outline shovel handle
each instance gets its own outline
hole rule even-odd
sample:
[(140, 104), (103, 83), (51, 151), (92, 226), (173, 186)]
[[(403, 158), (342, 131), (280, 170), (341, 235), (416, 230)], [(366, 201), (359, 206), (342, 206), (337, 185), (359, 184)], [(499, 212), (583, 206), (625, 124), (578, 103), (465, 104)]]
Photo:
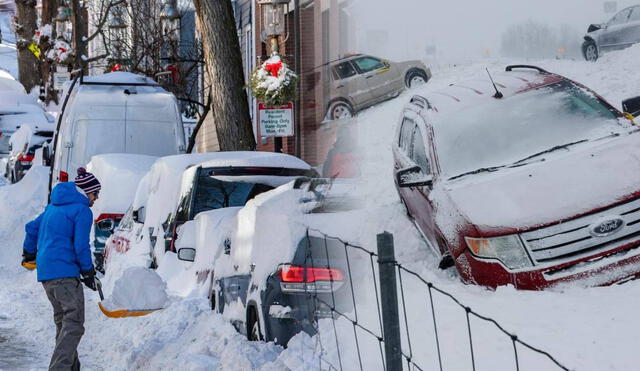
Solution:
[(101, 281), (96, 277), (93, 279), (95, 279), (97, 290), (101, 301), (104, 301), (104, 297), (102, 289)]

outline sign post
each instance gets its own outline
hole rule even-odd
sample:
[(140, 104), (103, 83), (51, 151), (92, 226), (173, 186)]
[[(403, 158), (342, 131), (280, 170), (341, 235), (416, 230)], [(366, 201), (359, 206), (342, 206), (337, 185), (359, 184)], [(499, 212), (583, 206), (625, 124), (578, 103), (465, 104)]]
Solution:
[(260, 135), (264, 137), (285, 137), (294, 135), (293, 104), (294, 103), (290, 102), (286, 104), (278, 107), (268, 107), (261, 103), (258, 104), (258, 115), (259, 119)]

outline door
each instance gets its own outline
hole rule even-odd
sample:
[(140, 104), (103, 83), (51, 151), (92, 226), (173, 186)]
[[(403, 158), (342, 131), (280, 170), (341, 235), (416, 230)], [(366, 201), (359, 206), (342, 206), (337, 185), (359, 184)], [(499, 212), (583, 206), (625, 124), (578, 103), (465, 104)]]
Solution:
[(631, 8), (627, 8), (615, 15), (607, 24), (602, 34), (599, 39), (600, 49), (605, 51), (609, 50), (613, 50), (621, 48), (623, 44), (622, 35), (625, 28), (631, 12)]
[(640, 43), (640, 6), (636, 6), (631, 9), (631, 13), (628, 21), (625, 26), (621, 32), (621, 37), (622, 43), (628, 46), (636, 43)]
[(391, 95), (401, 90), (401, 84), (399, 87), (400, 73), (396, 66), (382, 61), (381, 59), (369, 56), (364, 56), (352, 60), (361, 75), (365, 78), (372, 97), (372, 101), (376, 102), (385, 99)]
[(339, 98), (347, 98), (356, 106), (353, 107), (356, 111), (372, 99), (367, 82), (357, 71), (351, 61), (344, 61), (331, 67), (331, 72), (333, 80), (331, 95), (332, 99)]

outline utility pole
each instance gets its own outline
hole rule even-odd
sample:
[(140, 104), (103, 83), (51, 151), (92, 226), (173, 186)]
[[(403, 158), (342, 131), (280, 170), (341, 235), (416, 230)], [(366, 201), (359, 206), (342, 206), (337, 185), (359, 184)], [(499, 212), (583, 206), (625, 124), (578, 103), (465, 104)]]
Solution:
[(17, 37), (16, 44), (18, 51), (19, 80), (22, 84), (28, 93), (39, 83), (41, 78), (39, 69), (38, 60), (34, 52), (30, 48), (37, 27), (36, 0), (16, 0), (17, 19), (16, 26), (16, 31)]

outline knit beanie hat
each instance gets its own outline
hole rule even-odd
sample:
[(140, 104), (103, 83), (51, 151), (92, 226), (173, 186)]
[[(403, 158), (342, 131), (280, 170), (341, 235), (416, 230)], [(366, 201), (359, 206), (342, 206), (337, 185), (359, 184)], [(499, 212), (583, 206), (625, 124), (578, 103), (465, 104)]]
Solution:
[(87, 172), (85, 168), (81, 167), (76, 170), (78, 175), (75, 180), (76, 186), (80, 188), (84, 191), (86, 195), (96, 192), (100, 191), (101, 187), (100, 183), (95, 176), (91, 173)]

